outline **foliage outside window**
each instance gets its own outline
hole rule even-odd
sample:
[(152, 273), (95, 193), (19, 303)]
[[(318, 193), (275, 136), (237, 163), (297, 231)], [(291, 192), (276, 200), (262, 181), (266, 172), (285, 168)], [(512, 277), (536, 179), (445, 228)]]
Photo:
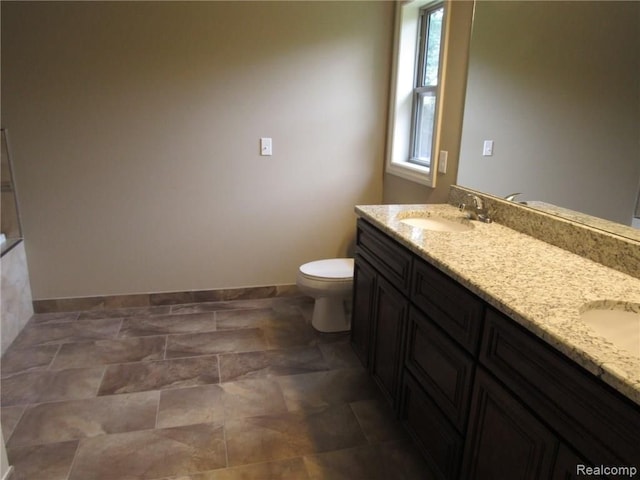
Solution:
[(434, 144), (438, 95), (438, 88), (440, 57), (440, 48), (442, 36), (442, 28), (444, 9), (442, 5), (429, 8), (425, 9), (421, 12), (418, 42), (418, 58), (416, 64), (416, 79), (414, 91), (412, 125), (411, 129), (412, 139), (412, 153), (409, 161), (430, 167)]

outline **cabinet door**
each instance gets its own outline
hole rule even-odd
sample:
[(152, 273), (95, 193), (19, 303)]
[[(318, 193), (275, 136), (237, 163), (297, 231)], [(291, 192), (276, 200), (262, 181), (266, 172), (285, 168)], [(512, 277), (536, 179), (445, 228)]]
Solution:
[(591, 464), (587, 462), (581, 457), (564, 444), (561, 443), (558, 452), (551, 480), (579, 480), (583, 478), (603, 479), (605, 477), (593, 475), (587, 475), (584, 471), (585, 467), (591, 467)]
[(369, 359), (373, 314), (374, 298), (376, 282), (376, 274), (372, 267), (356, 252), (355, 258), (353, 298), (353, 304), (351, 324), (351, 341), (354, 351), (362, 363), (365, 367), (369, 367)]
[(403, 377), (402, 406), (400, 411), (401, 421), (412, 437), (432, 470), (435, 478), (445, 480), (453, 480), (458, 479), (464, 443), (463, 438), (445, 418), (434, 403), (413, 378), (408, 370)]
[(401, 365), (404, 353), (402, 346), (404, 342), (405, 329), (408, 310), (408, 301), (399, 291), (383, 278), (378, 275), (377, 280), (374, 307), (374, 349), (372, 353), (371, 373), (383, 392), (394, 408), (398, 407), (397, 403), (400, 384), (401, 370)]
[(546, 479), (550, 478), (555, 455), (559, 442), (549, 430), (508, 392), (479, 367), (476, 374), (471, 415), (466, 439), (462, 478), (467, 479), (523, 480)]

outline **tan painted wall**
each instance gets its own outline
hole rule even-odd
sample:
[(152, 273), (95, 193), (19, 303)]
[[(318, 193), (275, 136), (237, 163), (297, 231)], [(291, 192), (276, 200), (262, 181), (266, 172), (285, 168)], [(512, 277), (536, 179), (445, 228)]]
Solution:
[(463, 118), (467, 73), (469, 45), (474, 5), (474, 1), (456, 0), (449, 3), (448, 8), (448, 14), (451, 18), (451, 34), (447, 58), (447, 69), (446, 88), (442, 97), (443, 109), (441, 149), (448, 151), (448, 168), (445, 174), (438, 173), (436, 188), (431, 188), (388, 174), (384, 175), (384, 203), (394, 204), (427, 203), (446, 203), (450, 185), (456, 183)]
[[(294, 283), (297, 266), (304, 261), (347, 254), (355, 229), (354, 205), (381, 202), (393, 8), (389, 2), (80, 2), (2, 3), (2, 124), (10, 130), (34, 299), (241, 287)], [(264, 136), (273, 137), (273, 157), (259, 157), (258, 139)]]

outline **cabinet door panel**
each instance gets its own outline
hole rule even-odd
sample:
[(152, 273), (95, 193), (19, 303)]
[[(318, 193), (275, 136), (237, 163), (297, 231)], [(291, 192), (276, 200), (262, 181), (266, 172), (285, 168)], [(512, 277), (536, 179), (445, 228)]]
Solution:
[(433, 399), (459, 431), (464, 432), (471, 394), (474, 368), (473, 358), (451, 340), (416, 309), (412, 308), (410, 311), (407, 341), (406, 368), (411, 371), (424, 389)]
[(550, 477), (558, 441), (550, 431), (509, 393), (480, 368), (477, 368), (472, 407), (465, 447), (465, 454), (462, 479), (492, 479), (527, 480), (546, 479)]
[(372, 267), (356, 252), (355, 258), (354, 275), (353, 302), (351, 329), (351, 341), (354, 351), (362, 363), (365, 367), (369, 367), (369, 360), (371, 336), (371, 325), (373, 321), (373, 311), (376, 282), (376, 274)]
[(602, 479), (606, 477), (592, 475), (586, 476), (585, 473), (578, 474), (578, 466), (592, 466), (564, 444), (560, 444), (551, 480), (580, 480), (585, 478)]
[(397, 408), (397, 401), (400, 383), (401, 367), (404, 352), (402, 348), (408, 311), (408, 302), (404, 296), (388, 282), (381, 277), (378, 277), (375, 298), (374, 347), (371, 373), (393, 406)]
[(430, 398), (422, 390), (408, 371), (403, 378), (402, 406), (401, 413), (402, 423), (414, 439), (429, 465), (440, 479), (458, 479), (464, 443), (462, 437), (445, 418)]

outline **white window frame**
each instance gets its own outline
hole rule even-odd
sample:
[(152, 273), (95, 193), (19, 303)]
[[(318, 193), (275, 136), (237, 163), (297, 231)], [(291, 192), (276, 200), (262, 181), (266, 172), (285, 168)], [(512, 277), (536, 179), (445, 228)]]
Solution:
[[(438, 169), (438, 154), (440, 148), (441, 126), (448, 43), (449, 21), (447, 1), (415, 0), (406, 2), (399, 2), (396, 6), (393, 66), (391, 88), (387, 150), (386, 172), (430, 187), (435, 189)], [(411, 162), (412, 150), (412, 124), (414, 91), (419, 48), (418, 39), (421, 9), (440, 4), (444, 6), (442, 39), (440, 53), (438, 88), (436, 106), (435, 124), (430, 165), (426, 166)]]

